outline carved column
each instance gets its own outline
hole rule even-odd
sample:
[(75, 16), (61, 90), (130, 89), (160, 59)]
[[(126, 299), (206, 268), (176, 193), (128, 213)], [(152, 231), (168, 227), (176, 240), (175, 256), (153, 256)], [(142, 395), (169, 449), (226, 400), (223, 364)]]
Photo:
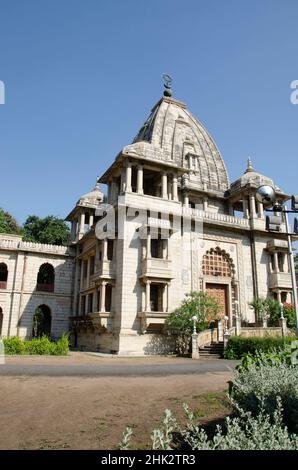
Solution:
[(249, 199), (250, 201), (250, 210), (251, 218), (256, 218), (256, 204), (255, 197), (254, 195), (250, 195)]
[(278, 252), (274, 252), (274, 272), (277, 273), (279, 272), (278, 254)]
[(137, 193), (139, 194), (143, 194), (143, 166), (140, 164), (137, 169)]
[(174, 201), (178, 201), (178, 180), (177, 175), (173, 175), (172, 189), (173, 199)]
[(80, 235), (83, 235), (85, 231), (85, 214), (82, 210), (80, 217), (80, 224), (79, 231)]
[(102, 242), (103, 242), (103, 261), (107, 261), (108, 260), (107, 251), (108, 243), (108, 239), (106, 238), (104, 238)]
[(126, 190), (127, 192), (131, 192), (132, 190), (131, 181), (132, 183), (132, 166), (130, 161), (127, 161), (126, 170)]
[(148, 229), (146, 244), (146, 259), (152, 258), (151, 257), (151, 234), (149, 230)]
[(91, 214), (89, 216), (89, 228), (91, 228), (93, 226), (94, 222), (94, 216), (95, 215)]
[(101, 284), (100, 304), (100, 312), (105, 312), (105, 306), (106, 292), (106, 288), (107, 282), (105, 281), (104, 280)]
[(167, 189), (167, 174), (164, 170), (162, 173), (162, 198), (168, 199), (166, 198), (168, 198)]
[(188, 191), (185, 190), (183, 194), (184, 198), (183, 199), (183, 203), (184, 207), (188, 208), (189, 206), (189, 200)]
[(145, 306), (146, 312), (150, 312), (151, 311), (150, 300), (150, 289), (151, 281), (147, 280), (146, 281), (146, 304)]

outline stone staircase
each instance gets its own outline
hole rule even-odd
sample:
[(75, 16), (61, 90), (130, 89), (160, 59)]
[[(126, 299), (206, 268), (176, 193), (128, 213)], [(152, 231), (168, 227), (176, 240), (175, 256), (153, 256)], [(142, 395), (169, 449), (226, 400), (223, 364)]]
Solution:
[(220, 342), (211, 342), (211, 344), (207, 345), (204, 346), (199, 348), (199, 357), (202, 358), (218, 358), (222, 357), (224, 347), (223, 346), (223, 341), (218, 341)]

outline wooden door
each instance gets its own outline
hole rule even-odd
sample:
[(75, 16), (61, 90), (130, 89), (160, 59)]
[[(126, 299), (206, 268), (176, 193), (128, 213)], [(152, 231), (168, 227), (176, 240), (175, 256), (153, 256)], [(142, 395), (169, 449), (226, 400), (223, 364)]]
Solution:
[(206, 292), (211, 296), (216, 299), (220, 307), (219, 315), (223, 318), (223, 317), (227, 315), (228, 317), (228, 300), (227, 289), (227, 285), (217, 284), (213, 284), (210, 283), (206, 284)]

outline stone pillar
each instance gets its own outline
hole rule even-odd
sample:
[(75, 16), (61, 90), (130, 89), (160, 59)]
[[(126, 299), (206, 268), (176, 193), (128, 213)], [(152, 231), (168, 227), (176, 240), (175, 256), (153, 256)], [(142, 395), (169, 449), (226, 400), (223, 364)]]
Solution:
[(245, 198), (243, 198), (243, 216), (244, 218), (248, 218), (248, 206), (247, 199)]
[(281, 293), (278, 289), (277, 294), (277, 299), (280, 304), (281, 302)]
[(162, 198), (166, 199), (168, 198), (167, 189), (167, 174), (164, 170), (162, 173)]
[(131, 181), (132, 183), (132, 166), (130, 161), (127, 161), (126, 168), (126, 189), (124, 189), (128, 192), (131, 192), (132, 190)]
[(163, 307), (163, 312), (166, 313), (168, 312), (168, 283), (165, 283), (163, 289), (163, 297), (162, 301)]
[(262, 203), (258, 201), (257, 200), (257, 204), (258, 214), (259, 218), (263, 219), (264, 217), (264, 208), (263, 203)]
[(146, 304), (145, 306), (146, 312), (150, 312), (151, 311), (150, 300), (150, 289), (151, 281), (147, 280), (146, 281)]
[(105, 312), (105, 306), (106, 292), (106, 288), (107, 282), (105, 281), (104, 280), (101, 284), (100, 304), (100, 312)]
[(99, 269), (99, 260), (100, 246), (100, 242), (97, 238), (96, 242), (96, 246), (95, 259), (95, 271), (96, 273)]
[(73, 303), (73, 307), (74, 313), (75, 315), (79, 314), (78, 309), (78, 300), (79, 284), (80, 272), (80, 268), (79, 261), (76, 262), (75, 273), (74, 288)]
[(151, 234), (148, 230), (146, 244), (146, 259), (152, 258), (151, 257)]
[(125, 176), (126, 178), (125, 173), (125, 169), (123, 166), (121, 169), (121, 176), (120, 191), (121, 193), (125, 192), (126, 187)]
[(208, 197), (204, 197), (203, 204), (203, 209), (206, 213), (208, 210)]
[(84, 287), (83, 282), (84, 284), (84, 262), (86, 261), (82, 260), (81, 261), (81, 266), (80, 281), (80, 289), (81, 291)]
[(199, 352), (198, 339), (198, 335), (197, 333), (193, 333), (192, 336), (192, 359), (199, 359)]
[(173, 199), (174, 201), (178, 201), (178, 182), (177, 175), (173, 175), (172, 190)]
[(280, 319), (279, 317), (279, 322), (282, 332), (282, 336), (286, 336), (287, 334), (287, 323), (286, 318), (282, 317)]
[(92, 311), (93, 313), (97, 311), (97, 289), (95, 289), (93, 293)]
[(230, 216), (234, 216), (234, 208), (232, 204), (230, 204), (229, 207), (229, 214)]
[(94, 221), (94, 216), (95, 215), (91, 214), (89, 216), (89, 227), (91, 230), (92, 225), (93, 227)]
[(183, 197), (184, 195), (183, 204), (186, 209), (187, 208), (189, 207), (189, 199), (188, 192), (186, 191), (184, 191)]
[(168, 257), (168, 239), (164, 239), (163, 241), (162, 239), (162, 251), (163, 259), (167, 259)]
[(254, 195), (250, 195), (250, 210), (251, 218), (256, 218), (256, 204), (255, 197)]
[(277, 273), (279, 272), (278, 254), (278, 252), (274, 252), (274, 272)]
[(103, 261), (107, 261), (108, 259), (107, 254), (107, 250), (108, 240), (109, 239), (105, 238), (103, 240), (103, 252), (102, 257)]
[(241, 334), (241, 317), (237, 314), (235, 317), (235, 332), (236, 336), (240, 336)]
[(87, 278), (86, 285), (87, 283), (86, 287), (88, 288), (90, 283), (90, 257), (88, 257), (87, 264)]
[(143, 167), (142, 165), (138, 165), (137, 172), (137, 193), (139, 194), (143, 194)]
[(76, 237), (76, 226), (77, 222), (76, 221), (72, 221), (71, 226), (71, 241), (75, 241)]
[(85, 230), (85, 214), (82, 210), (80, 217), (80, 221), (79, 234), (82, 235), (84, 234)]

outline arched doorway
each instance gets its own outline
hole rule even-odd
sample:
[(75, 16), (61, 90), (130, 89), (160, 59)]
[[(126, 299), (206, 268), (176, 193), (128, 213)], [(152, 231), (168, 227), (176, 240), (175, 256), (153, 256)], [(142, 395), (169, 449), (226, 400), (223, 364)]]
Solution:
[(1, 307), (0, 308), (0, 338), (2, 335), (3, 319), (3, 311)]
[(51, 320), (52, 320), (50, 308), (46, 305), (41, 305), (36, 308), (33, 320), (32, 337), (37, 338), (45, 335), (46, 336), (50, 337), (51, 333)]
[(37, 287), (36, 287), (38, 291), (54, 292), (55, 274), (54, 268), (51, 264), (47, 263), (45, 263), (40, 266), (37, 278)]
[(0, 289), (6, 289), (7, 287), (8, 269), (6, 264), (4, 263), (0, 263)]
[(236, 293), (235, 282), (235, 267), (229, 254), (217, 247), (218, 248), (213, 248), (206, 252), (203, 257), (202, 266), (202, 271), (204, 279), (204, 288), (207, 293), (216, 299), (220, 307), (220, 317), (228, 316), (230, 327), (232, 324), (232, 312), (235, 308)]

